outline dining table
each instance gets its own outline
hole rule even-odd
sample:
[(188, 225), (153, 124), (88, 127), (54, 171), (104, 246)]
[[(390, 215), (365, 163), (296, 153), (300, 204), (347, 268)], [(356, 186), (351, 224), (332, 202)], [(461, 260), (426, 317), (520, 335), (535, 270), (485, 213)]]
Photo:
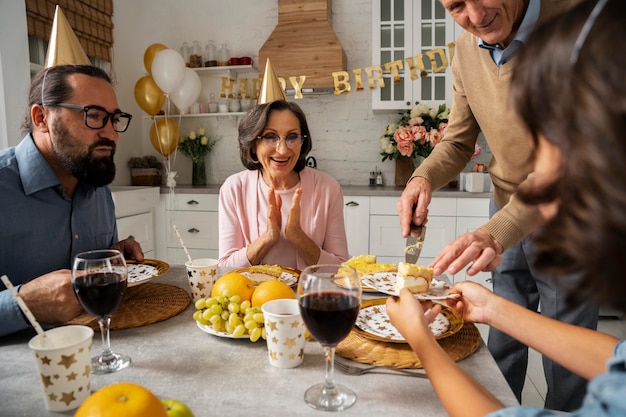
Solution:
[[(286, 369), (273, 367), (269, 362), (266, 343), (263, 339), (253, 342), (245, 338), (236, 339), (209, 334), (198, 327), (192, 316), (196, 309), (191, 301), (181, 312), (171, 317), (150, 324), (110, 331), (111, 349), (131, 355), (132, 362), (129, 367), (115, 373), (91, 375), (91, 390), (95, 391), (114, 383), (131, 382), (144, 386), (161, 399), (176, 399), (186, 404), (197, 417), (224, 416), (322, 416), (324, 412), (313, 409), (304, 402), (304, 393), (309, 387), (324, 381), (324, 352), (319, 343), (309, 339), (305, 344), (304, 360), (298, 367)], [(345, 416), (447, 416), (428, 378), (391, 374), (370, 373), (361, 375), (347, 375), (335, 369), (335, 381), (351, 388), (357, 395), (356, 403), (350, 408), (336, 413)], [(0, 416), (13, 417), (23, 416), (27, 417), (73, 415), (76, 410), (58, 413), (48, 411), (45, 407), (34, 355), (27, 342), (36, 334), (34, 330), (28, 329), (0, 338)], [(506, 406), (519, 405), (482, 339), (474, 352), (457, 363)], [(141, 285), (162, 284), (167, 288), (182, 289), (190, 293), (185, 265), (171, 265), (167, 271), (149, 282)], [(92, 355), (101, 349), (100, 332), (94, 332)], [(142, 310), (141, 315), (150, 315), (150, 308)]]

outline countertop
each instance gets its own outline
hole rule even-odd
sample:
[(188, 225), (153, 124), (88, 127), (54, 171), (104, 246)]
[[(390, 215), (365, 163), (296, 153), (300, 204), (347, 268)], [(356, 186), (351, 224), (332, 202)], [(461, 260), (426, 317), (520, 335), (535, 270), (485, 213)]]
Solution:
[[(104, 375), (92, 375), (92, 391), (117, 382), (134, 382), (145, 386), (161, 398), (174, 398), (186, 403), (193, 411), (196, 417), (231, 415), (236, 416), (321, 416), (326, 414), (308, 407), (303, 400), (303, 394), (309, 386), (324, 381), (324, 362), (322, 350), (317, 342), (306, 341), (304, 363), (295, 369), (280, 369), (272, 367), (268, 362), (266, 343), (262, 340), (252, 344), (249, 340), (222, 338), (205, 333), (198, 328), (192, 318), (194, 307), (190, 304), (187, 309), (175, 317), (147, 326), (110, 332), (112, 349), (131, 355), (132, 361), (130, 367), (114, 374)], [(393, 375), (373, 374), (349, 376), (336, 371), (335, 380), (352, 388), (358, 394), (356, 405), (339, 414), (343, 416), (446, 416), (445, 412), (428, 379)], [(53, 413), (45, 409), (33, 354), (27, 347), (28, 340), (36, 333), (30, 330), (0, 338), (0, 416), (26, 417), (65, 415), (70, 416), (75, 412)], [(506, 405), (518, 405), (516, 400), (485, 345), (481, 343), (477, 351), (457, 363)], [(188, 290), (185, 267), (174, 264), (167, 273), (153, 281), (176, 285)], [(97, 353), (101, 348), (99, 332), (95, 333), (92, 350)]]
[[(362, 196), (399, 197), (405, 187), (387, 186), (369, 186), (347, 185), (342, 187), (345, 196)], [(442, 188), (432, 193), (433, 197), (456, 198), (487, 198), (491, 197), (491, 193), (487, 192), (474, 193), (448, 188)], [(175, 193), (182, 194), (218, 194), (220, 185), (193, 186), (189, 185), (179, 184), (174, 189)], [(168, 187), (162, 186), (160, 190), (161, 194), (166, 194), (170, 191)]]

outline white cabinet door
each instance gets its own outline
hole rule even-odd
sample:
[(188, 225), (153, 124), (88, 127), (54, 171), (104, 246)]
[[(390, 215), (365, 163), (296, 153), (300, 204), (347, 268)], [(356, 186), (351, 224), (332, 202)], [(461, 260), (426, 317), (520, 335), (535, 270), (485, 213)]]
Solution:
[[(432, 106), (445, 102), (450, 105), (451, 97), (452, 76), (450, 67), (451, 55), (449, 46), (462, 31), (442, 6), (439, 0), (422, 0), (418, 2), (407, 0), (373, 0), (372, 5), (372, 64), (381, 66), (385, 87), (372, 89), (372, 109), (377, 110), (387, 110), (410, 109), (420, 101)], [(393, 72), (385, 68), (385, 64), (398, 61), (402, 62), (402, 69), (398, 70), (397, 78)]]
[[(406, 238), (402, 238), (402, 235), (398, 216), (378, 215), (371, 215), (370, 220), (370, 253), (377, 255), (378, 262), (383, 262), (396, 263), (405, 260), (405, 255), (404, 250), (406, 246)], [(428, 265), (443, 248), (448, 243), (454, 239), (456, 226), (454, 217), (446, 217), (430, 216), (427, 226), (427, 231), (423, 248), (419, 260), (419, 265)]]
[(118, 236), (121, 241), (132, 235), (141, 246), (145, 257), (150, 258), (154, 257), (154, 224), (152, 211), (150, 212), (141, 214), (118, 218), (117, 221)]
[(369, 224), (370, 198), (365, 196), (344, 196), (344, 219), (348, 245), (349, 257), (367, 254), (369, 254)]

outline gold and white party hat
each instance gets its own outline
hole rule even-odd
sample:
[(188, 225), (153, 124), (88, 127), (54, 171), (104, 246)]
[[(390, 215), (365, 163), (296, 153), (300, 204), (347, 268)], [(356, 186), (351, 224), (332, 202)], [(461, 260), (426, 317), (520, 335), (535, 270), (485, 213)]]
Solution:
[(268, 103), (279, 100), (287, 101), (285, 94), (275, 73), (268, 57), (266, 64), (263, 79), (257, 101), (257, 104), (261, 104)]
[(55, 10), (55, 14), (51, 34), (45, 62), (45, 68), (61, 65), (92, 65), (89, 60), (73, 30), (59, 6), (57, 5)]

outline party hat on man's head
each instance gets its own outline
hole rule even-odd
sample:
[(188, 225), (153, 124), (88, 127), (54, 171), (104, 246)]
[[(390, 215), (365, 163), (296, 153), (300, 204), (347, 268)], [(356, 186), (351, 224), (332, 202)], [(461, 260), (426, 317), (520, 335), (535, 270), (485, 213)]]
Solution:
[(279, 100), (287, 101), (285, 94), (275, 73), (268, 57), (266, 63), (265, 70), (260, 92), (257, 100), (257, 104), (261, 104), (268, 103)]
[(73, 30), (59, 6), (57, 4), (45, 62), (45, 68), (61, 65), (92, 65), (89, 60)]

